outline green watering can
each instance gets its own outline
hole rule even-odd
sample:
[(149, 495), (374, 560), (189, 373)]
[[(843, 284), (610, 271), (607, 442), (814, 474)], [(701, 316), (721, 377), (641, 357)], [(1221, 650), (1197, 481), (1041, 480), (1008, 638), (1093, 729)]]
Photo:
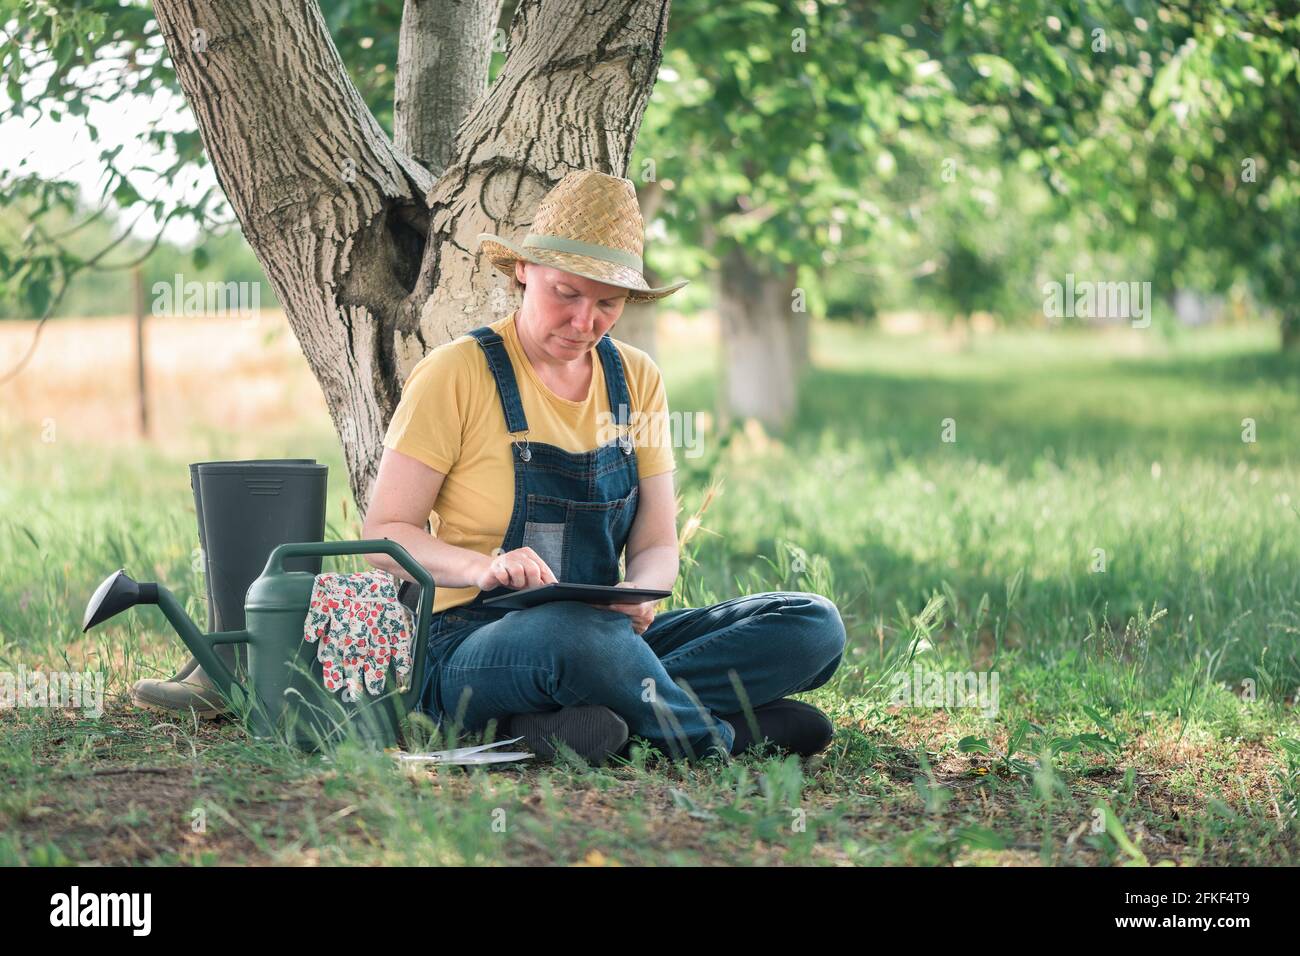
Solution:
[[(262, 574), (248, 589), (245, 601), (245, 630), (202, 634), (168, 588), (155, 583), (136, 582), (120, 568), (99, 585), (86, 607), (83, 631), (137, 604), (157, 604), (202, 667), (237, 712), (248, 709), (250, 729), (256, 738), (288, 740), (303, 750), (317, 751), (348, 736), (380, 748), (397, 746), (403, 719), (415, 706), (422, 689), (434, 589), (433, 577), (399, 544), (388, 538), (347, 542), (310, 542), (281, 544), (272, 550)], [(372, 696), (363, 688), (355, 702), (348, 702), (322, 685), (322, 664), (316, 660), (317, 644), (304, 642), (303, 631), (316, 576), (310, 572), (283, 570), (283, 562), (294, 557), (384, 553), (395, 559), (421, 586), (418, 620), (412, 638), (412, 668), (407, 678), (410, 686), (399, 686), (395, 667), (390, 669), (383, 693)], [(213, 648), (225, 644), (248, 644), (248, 686), (243, 685)]]

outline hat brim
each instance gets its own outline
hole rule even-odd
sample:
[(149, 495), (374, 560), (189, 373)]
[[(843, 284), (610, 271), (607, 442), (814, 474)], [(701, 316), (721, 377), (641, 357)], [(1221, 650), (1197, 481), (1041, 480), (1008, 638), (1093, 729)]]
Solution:
[(478, 235), (480, 248), (497, 269), (508, 276), (514, 276), (514, 262), (521, 260), (555, 268), (628, 290), (628, 302), (643, 302), (659, 300), (689, 284), (689, 279), (659, 287), (649, 287), (641, 274), (632, 268), (583, 255), (544, 249), (522, 249), (503, 237), (482, 233)]

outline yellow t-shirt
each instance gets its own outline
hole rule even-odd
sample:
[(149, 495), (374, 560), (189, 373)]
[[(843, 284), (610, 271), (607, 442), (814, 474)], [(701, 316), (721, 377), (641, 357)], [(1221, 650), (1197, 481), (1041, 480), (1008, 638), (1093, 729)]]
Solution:
[[(514, 466), (502, 403), (479, 341), (466, 334), (434, 349), (416, 364), (404, 384), (402, 396), (387, 431), (383, 445), (420, 461), (446, 475), (430, 517), (431, 532), (442, 541), (488, 555), (503, 544), (514, 503)], [(589, 353), (594, 370), (587, 399), (575, 402), (556, 395), (542, 382), (519, 342), (515, 325), (516, 312), (488, 325), (502, 337), (513, 368), (529, 430), (528, 441), (548, 443), (572, 452), (588, 451), (610, 437), (610, 408), (603, 365), (594, 345)], [(633, 413), (641, 420), (629, 431), (636, 448), (639, 479), (674, 470), (675, 463), (667, 426), (668, 404), (660, 370), (646, 352), (614, 339), (622, 361)], [(436, 588), (434, 613), (470, 601), (479, 593), (479, 588)]]

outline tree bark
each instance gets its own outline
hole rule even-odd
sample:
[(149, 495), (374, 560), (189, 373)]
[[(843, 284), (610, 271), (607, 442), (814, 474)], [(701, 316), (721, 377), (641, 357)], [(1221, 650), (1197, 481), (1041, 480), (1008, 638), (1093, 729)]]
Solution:
[[(623, 176), (659, 66), (669, 7), (667, 2), (647, 3), (623, 0), (592, 9), (572, 0), (535, 0), (521, 3), (512, 24), (509, 57), (500, 76), (458, 132), (458, 158), (438, 180), (427, 198), (432, 222), (413, 302), (420, 302), (420, 323), (429, 342), (447, 341), (482, 322), (488, 301), (505, 302), (508, 280), (477, 255), (477, 233), (487, 232), (518, 240), (526, 233), (539, 199), (568, 172), (581, 167)], [(417, 350), (408, 342), (403, 360), (418, 359)]]
[(1281, 348), (1285, 351), (1293, 351), (1300, 350), (1300, 310), (1292, 306), (1282, 309), (1281, 326)]
[[(805, 372), (811, 364), (810, 347), (811, 318), (807, 311), (796, 311), (791, 307), (789, 318), (789, 332), (794, 382), (793, 386), (797, 396)], [(785, 277), (789, 284), (787, 295), (797, 286), (797, 267), (791, 267), (791, 272)]]
[[(571, 168), (592, 168), (622, 176), (657, 72), (670, 4), (616, 0), (592, 11), (576, 0), (522, 0), (515, 14), (505, 69), (453, 134), (447, 170), (437, 178), (386, 137), (349, 78), (314, 0), (234, 0), (219, 5), (153, 0), (161, 32), (216, 175), (291, 324), (339, 433), (354, 499), (364, 516), (382, 450), (382, 439), (408, 373), (427, 351), (486, 321), (486, 305), (505, 279), (477, 256), (478, 231), (520, 235), (542, 195)], [(399, 135), (416, 150), (437, 149), (446, 118), (429, 117), (408, 97)], [(481, 28), (486, 0), (444, 5), (452, 24), (437, 27), (443, 36)], [(406, 91), (426, 89), (432, 71), (443, 77), (436, 61), (408, 62), (419, 43), (405, 43), (407, 62), (396, 65)], [(455, 55), (466, 61), (479, 46), (471, 37)], [(426, 22), (416, 8), (410, 35)], [(448, 102), (463, 102), (467, 92), (459, 89)]]
[(721, 257), (715, 281), (725, 385), (724, 427), (734, 419), (757, 418), (768, 430), (779, 432), (787, 429), (797, 405), (798, 387), (807, 354), (807, 315), (792, 311), (792, 295), (797, 283), (797, 267), (776, 265), (771, 273), (756, 268), (743, 249), (731, 243)]
[[(658, 302), (627, 304), (615, 327), (614, 337), (646, 352), (652, 359), (657, 361), (657, 334)], [(639, 208), (648, 230), (660, 207), (664, 191), (656, 180), (638, 186), (636, 191)], [(664, 279), (647, 265), (643, 270), (648, 285), (652, 287), (664, 284)], [(650, 244), (651, 237), (647, 234), (643, 254), (643, 260)]]
[[(798, 266), (775, 262), (765, 267), (754, 263), (744, 249), (718, 225), (747, 210), (737, 201), (710, 209), (700, 223), (704, 244), (716, 253), (720, 265), (712, 277), (719, 323), (721, 376), (723, 384), (718, 393), (716, 413), (723, 431), (739, 420), (756, 419), (770, 431), (783, 432), (796, 411), (799, 387), (809, 360), (809, 317), (806, 311), (796, 311), (794, 295), (798, 280)], [(755, 179), (759, 171), (750, 164), (745, 165), (746, 176)]]
[(436, 176), (451, 162), (456, 129), (487, 87), (494, 34), (501, 14), (502, 0), (405, 0), (400, 30), (394, 101), (394, 140), (397, 148), (407, 153)]

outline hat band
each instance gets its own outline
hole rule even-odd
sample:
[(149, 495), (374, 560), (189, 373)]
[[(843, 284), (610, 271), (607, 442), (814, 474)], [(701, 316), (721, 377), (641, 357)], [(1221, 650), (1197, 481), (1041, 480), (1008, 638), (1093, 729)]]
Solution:
[(638, 272), (642, 272), (643, 266), (641, 257), (627, 251), (557, 236), (532, 234), (530, 231), (524, 239), (522, 245), (531, 248), (537, 248), (582, 255), (626, 266)]

